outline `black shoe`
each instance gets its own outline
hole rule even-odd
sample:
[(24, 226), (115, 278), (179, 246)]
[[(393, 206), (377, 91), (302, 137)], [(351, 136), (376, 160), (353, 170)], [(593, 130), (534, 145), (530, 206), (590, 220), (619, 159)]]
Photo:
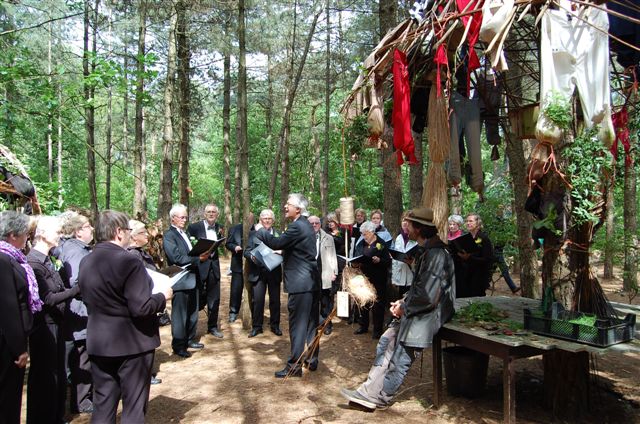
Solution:
[(302, 377), (302, 369), (300, 368), (296, 368), (296, 369), (292, 371), (290, 366), (288, 364), (287, 366), (281, 370), (275, 372), (275, 374), (274, 374), (276, 378), (297, 377)]
[(325, 326), (324, 333), (326, 335), (330, 335), (332, 332), (332, 327), (328, 326), (326, 328)]
[(277, 326), (271, 326), (270, 328), (271, 332), (278, 336), (282, 336), (283, 333), (282, 333), (281, 329)]
[(228, 322), (231, 323), (235, 322), (237, 318), (237, 314), (233, 313), (230, 313), (229, 315)]
[(150, 382), (151, 385), (155, 385), (163, 383), (162, 382), (162, 380), (156, 377), (152, 376)]
[(360, 327), (354, 331), (354, 334), (357, 335), (364, 334), (368, 332), (368, 330), (367, 329), (363, 327)]
[(217, 338), (222, 338), (224, 337), (221, 331), (220, 331), (216, 328), (209, 330), (209, 334)]
[(174, 355), (175, 354), (180, 357), (185, 358), (189, 358), (193, 355), (191, 353), (185, 350), (181, 350), (177, 351), (174, 351)]
[(199, 350), (204, 348), (204, 344), (196, 342), (190, 342), (188, 346), (189, 348)]
[(261, 328), (255, 328), (253, 329), (252, 329), (248, 336), (250, 338), (252, 338), (258, 335), (263, 333), (263, 329)]
[(378, 331), (374, 331), (372, 334), (372, 339), (376, 340), (381, 338), (382, 332)]
[(520, 290), (521, 292), (521, 287), (519, 286), (511, 290), (513, 294), (515, 294), (519, 292)]
[(316, 371), (318, 367), (318, 362), (312, 362), (310, 363), (305, 361), (304, 366), (310, 371)]

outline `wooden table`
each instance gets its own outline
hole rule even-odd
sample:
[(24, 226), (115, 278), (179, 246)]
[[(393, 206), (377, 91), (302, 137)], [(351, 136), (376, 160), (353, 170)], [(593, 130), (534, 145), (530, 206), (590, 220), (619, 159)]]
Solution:
[[(503, 360), (503, 414), (504, 422), (511, 424), (516, 422), (515, 386), (516, 382), (514, 360), (545, 354), (557, 349), (575, 353), (586, 351), (591, 353), (602, 354), (613, 351), (624, 352), (629, 351), (640, 352), (640, 341), (636, 340), (606, 348), (601, 348), (528, 333), (523, 335), (511, 336), (497, 334), (478, 326), (476, 327), (454, 321), (444, 324), (433, 341), (433, 373), (434, 405), (437, 409), (442, 402), (442, 341), (449, 341), (486, 354), (495, 356)], [(494, 296), (496, 297), (483, 297), (456, 299), (456, 311), (473, 302), (488, 302), (508, 313), (508, 319), (518, 322), (523, 322), (523, 308), (535, 309), (539, 307), (540, 300), (517, 297)], [(636, 307), (622, 304), (612, 304), (616, 309), (623, 313), (631, 312), (639, 314), (640, 310)], [(639, 332), (635, 333), (637, 340)]]

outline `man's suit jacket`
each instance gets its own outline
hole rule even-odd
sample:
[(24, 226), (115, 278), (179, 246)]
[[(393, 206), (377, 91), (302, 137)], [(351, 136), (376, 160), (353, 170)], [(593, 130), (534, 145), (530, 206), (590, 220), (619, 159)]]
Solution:
[[(174, 291), (188, 290), (196, 288), (196, 273), (198, 269), (199, 257), (194, 257), (187, 255), (191, 248), (186, 242), (175, 227), (171, 226), (163, 235), (163, 246), (168, 265), (176, 265), (180, 266), (189, 265), (190, 272), (185, 275), (180, 281), (173, 286)], [(189, 236), (188, 231), (186, 236)]]
[[(209, 259), (202, 262), (198, 261), (198, 265), (200, 281), (204, 283), (209, 274), (210, 270), (213, 272), (216, 279), (220, 281), (220, 270), (218, 252), (216, 248), (211, 253)], [(190, 224), (187, 229), (188, 234), (198, 239), (202, 238), (207, 239), (206, 227), (203, 220)], [(223, 227), (216, 222), (214, 226), (219, 239), (223, 237), (222, 233)]]
[[(266, 283), (273, 281), (281, 281), (282, 277), (282, 267), (278, 266), (274, 270), (270, 271), (253, 262), (252, 257), (252, 250), (261, 243), (256, 237), (257, 233), (254, 228), (252, 228), (249, 235), (249, 241), (244, 251), (244, 255), (247, 259), (249, 264), (249, 281), (253, 283), (257, 282), (260, 278), (264, 279)], [(274, 237), (280, 237), (280, 233), (274, 229), (273, 232)]]
[(320, 289), (319, 284), (318, 271), (316, 259), (316, 238), (314, 230), (306, 217), (302, 216), (291, 223), (279, 237), (274, 236), (264, 229), (258, 231), (256, 237), (274, 250), (283, 250), (284, 291), (290, 294), (314, 291)]
[(33, 318), (28, 305), (28, 287), (26, 273), (20, 264), (4, 253), (0, 253), (0, 294), (0, 335), (5, 341), (13, 360), (17, 359), (19, 355), (27, 351), (27, 337), (32, 328)]
[(110, 242), (101, 242), (96, 245), (91, 255), (87, 255), (80, 263), (78, 283), (89, 314), (87, 329), (87, 350), (90, 355), (113, 357), (133, 355), (153, 350), (160, 345), (157, 314), (165, 309), (166, 301), (162, 293), (152, 294), (153, 283), (144, 266), (139, 259), (120, 246)]
[(242, 247), (242, 238), (243, 228), (242, 224), (237, 224), (230, 229), (228, 237), (225, 246), (232, 254), (230, 266), (232, 272), (243, 272), (242, 256), (243, 258), (243, 251), (235, 252), (236, 245)]

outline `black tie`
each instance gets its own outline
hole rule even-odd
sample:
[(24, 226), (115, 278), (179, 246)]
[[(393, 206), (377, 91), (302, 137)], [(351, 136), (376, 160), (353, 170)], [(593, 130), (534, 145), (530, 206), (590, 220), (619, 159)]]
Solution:
[(209, 225), (207, 228), (207, 230), (211, 230), (215, 231), (215, 226)]

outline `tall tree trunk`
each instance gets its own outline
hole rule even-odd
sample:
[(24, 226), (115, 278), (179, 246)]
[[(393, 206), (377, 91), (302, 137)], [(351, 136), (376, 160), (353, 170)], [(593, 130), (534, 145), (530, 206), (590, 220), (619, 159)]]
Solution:
[(191, 55), (188, 36), (188, 21), (186, 15), (188, 3), (183, 0), (177, 2), (177, 34), (178, 76), (180, 91), (180, 134), (181, 132), (180, 147), (179, 178), (179, 198), (181, 203), (188, 207), (190, 191), (189, 182), (190, 128), (190, 59)]
[(227, 19), (225, 23), (225, 39), (224, 62), (223, 67), (224, 71), (223, 90), (223, 143), (224, 185), (224, 204), (225, 222), (228, 229), (234, 223), (231, 211), (231, 190), (230, 143), (230, 129), (231, 75), (231, 20)]
[[(402, 192), (402, 175), (395, 159), (393, 148), (392, 131), (385, 130), (383, 137), (386, 142), (388, 147), (381, 150), (380, 159), (383, 171), (383, 197), (384, 223), (387, 229), (393, 234), (399, 233), (402, 210), (403, 209)], [(393, 0), (381, 0), (379, 3), (379, 24), (380, 38), (384, 37), (386, 33), (397, 25), (397, 1)]]
[(84, 35), (83, 60), (84, 90), (84, 98), (86, 103), (85, 110), (85, 126), (87, 141), (87, 158), (88, 180), (92, 217), (95, 223), (98, 216), (98, 206), (96, 180), (95, 147), (95, 107), (93, 103), (94, 94), (95, 90), (93, 84), (89, 83), (88, 78), (91, 71), (95, 69), (95, 62), (89, 63), (89, 55), (95, 53), (97, 30), (97, 21), (96, 17), (98, 12), (99, 0), (95, 0), (94, 5), (93, 13), (94, 20), (92, 34), (92, 49), (90, 50), (89, 44), (90, 38), (89, 33), (91, 25), (91, 9), (89, 5), (89, 0), (86, 0), (84, 7)]
[(614, 190), (614, 186), (613, 182), (615, 179), (615, 173), (611, 178), (611, 184), (608, 185), (608, 191), (606, 194), (606, 216), (604, 260), (604, 265), (603, 276), (605, 279), (609, 279), (613, 278), (613, 261), (615, 253), (614, 243), (615, 231), (615, 213)]
[[(321, 152), (321, 146), (319, 141), (317, 132), (315, 130), (317, 123), (316, 112), (321, 103), (317, 103), (311, 106), (311, 122), (310, 129), (312, 136), (312, 144), (313, 154), (312, 158), (313, 162), (308, 171), (308, 178), (310, 182), (309, 187), (309, 192), (316, 192), (316, 182), (315, 177), (321, 174), (322, 170), (322, 163), (321, 159), (323, 156)], [(326, 212), (322, 212), (322, 216), (326, 216)]]
[(172, 9), (168, 39), (167, 74), (164, 95), (164, 116), (163, 139), (160, 188), (158, 198), (157, 217), (163, 219), (164, 226), (168, 227), (168, 218), (172, 203), (173, 177), (173, 160), (174, 140), (173, 117), (174, 110), (173, 103), (176, 80), (175, 76), (176, 72), (176, 42), (177, 14), (175, 8), (175, 2), (172, 2)]
[(325, 15), (326, 13), (326, 51), (325, 74), (325, 133), (323, 149), (323, 153), (322, 170), (320, 174), (320, 188), (321, 212), (323, 217), (327, 215), (328, 211), (328, 194), (329, 160), (330, 136), (330, 105), (331, 83), (331, 31), (330, 12), (331, 0), (326, 0)]
[[(47, 128), (46, 139), (47, 147), (48, 169), (48, 181), (53, 182), (53, 137), (53, 114), (50, 109), (47, 114)], [(53, 23), (49, 21), (48, 28), (47, 69), (48, 78), (47, 79), (49, 88), (52, 88), (52, 27)], [(51, 18), (50, 12), (48, 17)]]
[[(238, 73), (238, 94), (237, 143), (240, 154), (240, 162), (236, 163), (236, 167), (240, 167), (242, 190), (243, 230), (242, 239), (245, 243), (248, 240), (250, 228), (249, 223), (249, 217), (251, 209), (250, 201), (249, 178), (249, 154), (247, 130), (247, 80), (246, 57), (246, 43), (245, 4), (244, 0), (239, 0), (238, 5), (238, 41), (239, 51), (238, 60), (239, 64)], [(251, 315), (249, 305), (252, 305), (252, 298), (251, 285), (248, 279), (249, 267), (245, 260), (245, 265), (243, 271), (243, 278), (246, 295), (246, 301), (242, 302), (241, 309), (243, 328), (248, 329), (251, 325)]]
[[(112, 88), (110, 84), (108, 88), (107, 97), (107, 114), (106, 135), (105, 158), (106, 175), (105, 176), (105, 208), (110, 210), (111, 200), (111, 187), (112, 165), (112, 115), (113, 111), (112, 106)], [(112, 53), (112, 9), (109, 7), (108, 20), (108, 50), (110, 56)]]
[[(61, 108), (58, 108), (57, 125), (57, 171), (58, 193), (58, 208), (62, 207), (63, 203), (62, 189), (63, 181), (63, 176), (62, 167), (63, 163), (62, 159), (63, 151), (63, 141), (62, 134), (63, 136), (62, 125), (62, 113)], [(58, 92), (58, 104), (61, 105), (62, 103), (62, 89), (59, 84), (57, 88)]]
[(146, 178), (146, 152), (144, 136), (144, 114), (143, 105), (145, 61), (144, 63), (146, 36), (146, 9), (147, 5), (146, 0), (142, 0), (139, 5), (138, 45), (136, 74), (135, 125), (134, 158), (134, 191), (133, 214), (136, 219), (141, 219), (145, 220), (147, 213)]
[[(269, 205), (273, 206), (273, 196), (275, 192), (277, 179), (277, 175), (280, 174), (282, 179), (281, 186), (281, 201), (285, 201), (288, 193), (289, 193), (288, 150), (290, 131), (291, 112), (305, 63), (320, 13), (316, 13), (310, 28), (303, 53), (298, 64), (295, 76), (293, 74), (293, 63), (292, 63), (288, 80), (287, 89), (287, 93), (285, 96), (285, 103), (281, 129), (275, 155), (274, 165), (274, 169), (271, 177), (269, 195)], [(278, 171), (279, 160), (281, 168), (279, 173)], [(282, 224), (285, 224), (283, 219)]]
[[(638, 290), (638, 280), (637, 276), (638, 266), (638, 248), (637, 225), (637, 188), (635, 164), (625, 165), (624, 178), (624, 210), (623, 214), (624, 226), (624, 249), (625, 253), (624, 260), (623, 283), (623, 289), (634, 296)], [(631, 151), (635, 153), (635, 147)]]
[(412, 132), (415, 148), (415, 153), (418, 163), (415, 165), (409, 167), (409, 187), (410, 207), (412, 208), (420, 206), (422, 197), (424, 176), (423, 141), (424, 133)]

